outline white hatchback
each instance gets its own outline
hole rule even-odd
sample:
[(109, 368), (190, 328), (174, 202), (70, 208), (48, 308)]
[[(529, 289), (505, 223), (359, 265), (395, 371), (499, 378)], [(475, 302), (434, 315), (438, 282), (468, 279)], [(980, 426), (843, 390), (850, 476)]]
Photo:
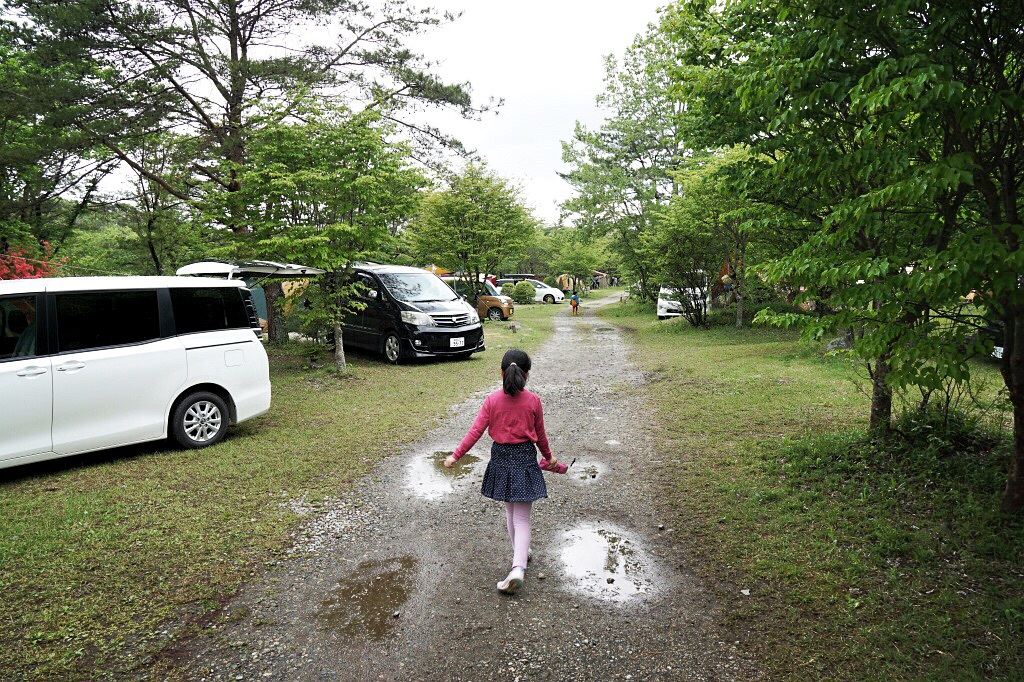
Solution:
[[(683, 315), (684, 309), (684, 301), (695, 306), (701, 303), (702, 292), (698, 289), (680, 290), (661, 286), (656, 306), (657, 318), (662, 320)], [(705, 293), (703, 303), (705, 312), (710, 309), (711, 302), (709, 293)]]
[(524, 281), (530, 284), (535, 290), (534, 302), (559, 303), (563, 302), (565, 297), (563, 292), (544, 283), (539, 280), (533, 279), (516, 280), (508, 279), (497, 280), (499, 287), (506, 283), (510, 283), (514, 285), (517, 281)]
[(0, 412), (5, 426), (0, 434), (0, 468), (170, 437), (186, 448), (209, 447), (223, 439), (229, 426), (269, 411), (271, 396), (268, 361), (251, 295), (242, 282), (181, 277), (100, 277), (92, 278), (49, 278), (0, 282)]

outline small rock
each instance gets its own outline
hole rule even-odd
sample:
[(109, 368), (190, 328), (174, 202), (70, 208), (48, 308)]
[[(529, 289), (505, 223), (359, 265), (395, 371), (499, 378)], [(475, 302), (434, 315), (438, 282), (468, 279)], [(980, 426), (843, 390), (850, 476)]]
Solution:
[(615, 582), (615, 578), (613, 577), (609, 577), (606, 579), (608, 584), (611, 584)]
[(665, 529), (665, 528), (664, 524), (658, 524), (658, 530), (661, 531)]
[(750, 594), (750, 590), (748, 589), (742, 589), (741, 592), (741, 594), (745, 596), (749, 596)]
[(543, 572), (537, 574), (537, 579), (540, 580), (544, 580), (546, 576), (545, 575)]
[(397, 611), (397, 610), (392, 613), (392, 617), (394, 618), (398, 618), (400, 615), (400, 611)]

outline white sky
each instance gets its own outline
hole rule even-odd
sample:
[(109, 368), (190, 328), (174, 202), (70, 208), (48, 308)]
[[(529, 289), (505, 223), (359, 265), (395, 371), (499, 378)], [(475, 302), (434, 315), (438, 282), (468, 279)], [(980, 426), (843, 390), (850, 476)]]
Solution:
[(638, 33), (657, 20), (657, 10), (668, 0), (523, 0), (499, 3), (485, 0), (434, 0), (426, 3), (440, 11), (464, 12), (454, 23), (439, 27), (409, 46), (441, 64), (435, 71), (448, 82), (471, 82), (475, 101), (505, 98), (498, 114), (486, 114), (482, 121), (465, 121), (453, 114), (430, 116), (431, 122), (458, 138), (487, 161), (492, 171), (522, 185), (526, 202), (547, 225), (558, 221), (558, 203), (570, 197), (571, 189), (556, 173), (566, 169), (561, 160), (561, 141), (571, 139), (576, 120), (595, 128), (604, 117), (595, 104), (595, 98), (603, 89), (603, 55), (612, 54), (620, 58)]

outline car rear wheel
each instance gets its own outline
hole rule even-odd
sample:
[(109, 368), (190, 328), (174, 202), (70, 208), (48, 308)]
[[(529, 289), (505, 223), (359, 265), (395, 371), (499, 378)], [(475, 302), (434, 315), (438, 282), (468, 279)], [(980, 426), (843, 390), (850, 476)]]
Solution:
[(488, 319), (497, 322), (503, 320), (503, 315), (501, 309), (496, 307), (493, 307), (488, 310), (487, 315)]
[(172, 416), (171, 433), (176, 442), (183, 447), (193, 449), (211, 446), (224, 439), (228, 426), (228, 412), (226, 404), (220, 396), (209, 392), (196, 392), (186, 397), (177, 407)]
[(383, 346), (383, 354), (388, 363), (393, 364), (398, 364), (401, 358), (401, 344), (400, 340), (396, 334), (390, 333), (385, 338)]
[(543, 299), (545, 303), (554, 304), (555, 300), (553, 295), (548, 294), (544, 296), (544, 299)]

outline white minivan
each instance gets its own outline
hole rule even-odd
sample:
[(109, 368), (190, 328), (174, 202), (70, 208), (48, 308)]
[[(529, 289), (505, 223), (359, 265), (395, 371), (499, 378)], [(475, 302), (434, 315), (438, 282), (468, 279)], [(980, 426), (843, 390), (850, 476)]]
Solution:
[(0, 281), (0, 468), (170, 437), (186, 448), (201, 448), (223, 440), (228, 426), (268, 412), (271, 398), (268, 361), (250, 291), (239, 281), (176, 277), (84, 277)]

